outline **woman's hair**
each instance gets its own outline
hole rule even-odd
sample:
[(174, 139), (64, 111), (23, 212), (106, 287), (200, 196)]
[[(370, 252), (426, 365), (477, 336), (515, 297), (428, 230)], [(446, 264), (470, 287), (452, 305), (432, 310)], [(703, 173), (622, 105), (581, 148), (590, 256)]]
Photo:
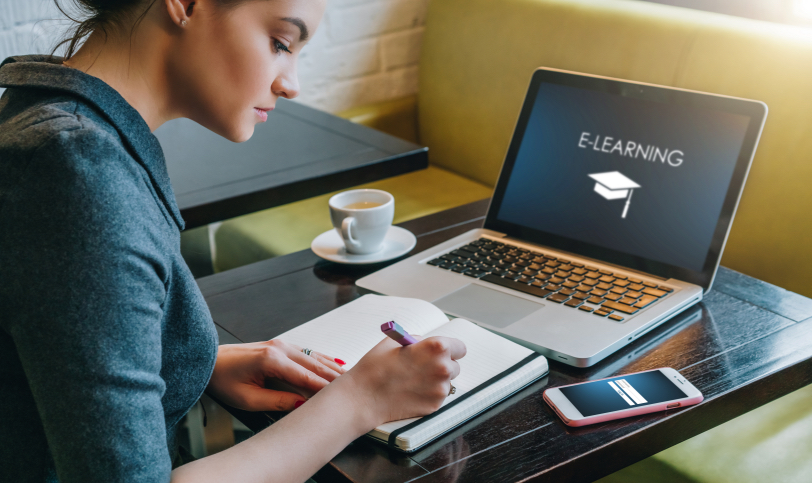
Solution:
[[(107, 35), (111, 29), (125, 25), (130, 18), (135, 17), (133, 28), (142, 20), (152, 6), (158, 0), (69, 0), (80, 14), (78, 18), (74, 18), (63, 8), (61, 0), (54, 0), (57, 7), (63, 15), (76, 24), (68, 33), (65, 38), (54, 47), (52, 55), (62, 46), (68, 44), (64, 56), (66, 60), (73, 56), (83, 39), (92, 33), (98, 30)], [(215, 0), (214, 3), (223, 7), (232, 7), (247, 0)]]

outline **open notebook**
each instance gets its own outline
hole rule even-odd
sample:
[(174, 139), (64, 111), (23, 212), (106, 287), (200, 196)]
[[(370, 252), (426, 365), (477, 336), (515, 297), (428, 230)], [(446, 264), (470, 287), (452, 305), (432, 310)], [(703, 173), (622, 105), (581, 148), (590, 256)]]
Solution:
[(343, 359), (348, 370), (385, 337), (380, 328), (381, 324), (393, 319), (407, 331), (423, 337), (442, 336), (459, 338), (467, 345), (467, 355), (458, 361), (462, 372), (453, 382), (457, 389), (456, 393), (449, 396), (439, 410), (428, 416), (389, 422), (375, 428), (368, 435), (402, 451), (411, 452), (480, 413), (539, 378), (548, 372), (548, 364), (543, 356), (463, 319), (450, 320), (442, 311), (430, 303), (416, 299), (370, 295), (366, 295), (281, 335), (278, 339)]

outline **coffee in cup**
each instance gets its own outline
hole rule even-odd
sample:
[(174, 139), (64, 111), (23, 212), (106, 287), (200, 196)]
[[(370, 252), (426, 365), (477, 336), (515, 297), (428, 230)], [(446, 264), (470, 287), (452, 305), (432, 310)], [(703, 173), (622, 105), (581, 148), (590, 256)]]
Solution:
[(381, 190), (369, 189), (358, 189), (339, 193), (330, 198), (329, 205), (331, 220), (333, 225), (343, 240), (348, 253), (357, 254), (370, 254), (375, 253), (382, 249), (383, 242), (392, 223), (394, 215), (394, 197), (389, 193)]

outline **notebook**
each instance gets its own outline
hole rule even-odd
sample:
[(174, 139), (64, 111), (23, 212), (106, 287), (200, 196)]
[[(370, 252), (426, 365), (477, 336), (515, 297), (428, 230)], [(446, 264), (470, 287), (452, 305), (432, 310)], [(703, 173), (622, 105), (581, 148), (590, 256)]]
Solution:
[(370, 431), (368, 436), (401, 451), (412, 452), (506, 398), (549, 372), (546, 357), (458, 317), (451, 320), (439, 309), (430, 303), (417, 299), (371, 295), (365, 295), (358, 299), (278, 336), (282, 340), (342, 359), (347, 363), (345, 368), (350, 369), (370, 350), (386, 336), (379, 330), (382, 323), (394, 320), (408, 332), (422, 337), (441, 336), (458, 338), (466, 344), (468, 354), (458, 361), (462, 372), (452, 383), (457, 389), (455, 394), (448, 396), (439, 410), (427, 416), (388, 422)]

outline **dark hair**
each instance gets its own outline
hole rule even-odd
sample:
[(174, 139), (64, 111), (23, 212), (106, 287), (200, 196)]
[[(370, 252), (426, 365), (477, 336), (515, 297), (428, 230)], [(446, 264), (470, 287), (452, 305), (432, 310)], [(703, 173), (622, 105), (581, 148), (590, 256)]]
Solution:
[(70, 0), (80, 14), (80, 18), (73, 18), (63, 7), (60, 0), (54, 0), (56, 6), (63, 15), (76, 24), (63, 39), (53, 48), (52, 55), (63, 45), (68, 44), (64, 56), (66, 60), (72, 57), (82, 40), (95, 31), (100, 30), (107, 35), (111, 29), (121, 25), (123, 21), (133, 15), (138, 14), (136, 24), (141, 21), (156, 0)]
[[(102, 31), (106, 36), (112, 28), (123, 26), (132, 16), (137, 15), (133, 28), (143, 19), (156, 0), (69, 0), (81, 14), (81, 18), (74, 18), (62, 8), (61, 0), (54, 0), (57, 7), (63, 15), (76, 24), (66, 37), (53, 48), (52, 55), (63, 45), (68, 44), (64, 57), (68, 59), (73, 56), (78, 46), (85, 37), (98, 30)], [(215, 4), (224, 7), (233, 7), (247, 0), (215, 0)]]

